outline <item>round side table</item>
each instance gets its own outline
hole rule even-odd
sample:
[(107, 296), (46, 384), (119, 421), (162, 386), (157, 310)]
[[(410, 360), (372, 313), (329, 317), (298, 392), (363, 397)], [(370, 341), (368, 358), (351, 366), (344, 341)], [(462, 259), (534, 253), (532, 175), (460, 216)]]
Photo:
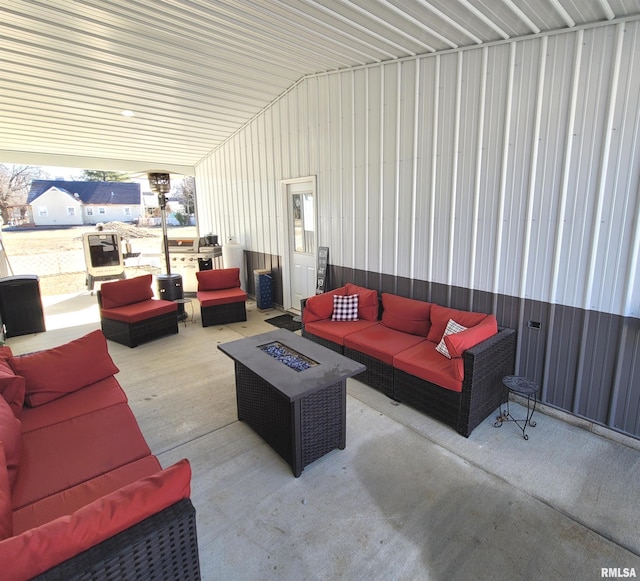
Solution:
[[(188, 322), (186, 321), (195, 322), (195, 317), (193, 304), (191, 298), (179, 298), (172, 301), (181, 305), (190, 305), (191, 311), (191, 316), (190, 320), (187, 314), (183, 309), (182, 317), (178, 319), (183, 321), (186, 328)], [(178, 313), (179, 318), (181, 313)]]
[(526, 441), (529, 437), (526, 433), (527, 426), (535, 427), (537, 424), (532, 418), (535, 411), (537, 399), (537, 394), (539, 390), (538, 385), (533, 381), (527, 378), (518, 376), (507, 376), (503, 378), (502, 383), (509, 393), (513, 393), (527, 398), (527, 414), (525, 419), (516, 419), (510, 414), (509, 399), (507, 396), (506, 411), (500, 408), (500, 414), (497, 418), (494, 427), (501, 427), (504, 422), (513, 421), (521, 430)]

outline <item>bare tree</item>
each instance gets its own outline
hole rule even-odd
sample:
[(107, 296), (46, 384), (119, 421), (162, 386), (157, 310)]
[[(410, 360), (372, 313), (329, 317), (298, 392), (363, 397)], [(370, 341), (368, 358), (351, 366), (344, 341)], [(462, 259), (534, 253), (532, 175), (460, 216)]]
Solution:
[(5, 225), (9, 220), (9, 213), (8, 208), (11, 206), (25, 204), (27, 199), (32, 180), (39, 179), (42, 175), (42, 169), (38, 166), (16, 165), (0, 165), (0, 214)]
[(190, 215), (195, 213), (195, 179), (192, 177), (186, 177), (173, 188), (173, 193), (177, 200), (184, 206), (186, 215)]

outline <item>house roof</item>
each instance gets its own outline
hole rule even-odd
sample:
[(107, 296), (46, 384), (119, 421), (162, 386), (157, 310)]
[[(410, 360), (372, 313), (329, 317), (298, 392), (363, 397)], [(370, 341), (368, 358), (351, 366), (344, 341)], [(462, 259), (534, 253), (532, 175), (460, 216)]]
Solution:
[(140, 184), (133, 182), (100, 182), (53, 180), (33, 180), (26, 202), (28, 205), (45, 192), (54, 187), (73, 196), (77, 195), (84, 205), (107, 205), (111, 204), (128, 205), (137, 205), (141, 204)]
[[(158, 168), (185, 174), (175, 166), (192, 167), (300, 79), (309, 75), (486, 45), (535, 35), (549, 31), (574, 30), (584, 26), (639, 18), (640, 0), (265, 0), (249, 2), (245, 0), (204, 1), (112, 0), (65, 2), (0, 2), (0, 22), (4, 32), (0, 53), (4, 65), (0, 96), (0, 147), (7, 163), (21, 163), (143, 172)], [(130, 109), (134, 117), (119, 114)]]

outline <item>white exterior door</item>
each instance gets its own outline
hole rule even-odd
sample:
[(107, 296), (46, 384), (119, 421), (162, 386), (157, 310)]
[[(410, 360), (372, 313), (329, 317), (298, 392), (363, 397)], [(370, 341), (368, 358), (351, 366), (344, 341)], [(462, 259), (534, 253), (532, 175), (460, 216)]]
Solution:
[(316, 209), (315, 178), (305, 178), (300, 180), (288, 180), (284, 182), (287, 210), (287, 222), (289, 293), (289, 301), (284, 300), (289, 310), (299, 313), (301, 299), (315, 295), (317, 254)]

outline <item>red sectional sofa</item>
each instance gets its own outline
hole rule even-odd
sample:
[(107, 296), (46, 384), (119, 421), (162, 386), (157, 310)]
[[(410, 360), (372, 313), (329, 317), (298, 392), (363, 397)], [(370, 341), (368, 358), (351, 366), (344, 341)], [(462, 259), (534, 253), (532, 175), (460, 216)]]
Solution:
[(163, 470), (157, 459), (151, 452), (128, 405), (126, 396), (114, 375), (118, 370), (108, 353), (106, 340), (100, 330), (53, 349), (15, 357), (7, 346), (0, 349), (0, 576), (3, 580), (99, 578), (104, 579), (200, 579), (194, 507), (189, 500), (191, 472), (188, 460), (183, 460)]
[(357, 379), (381, 391), (394, 400), (405, 403), (451, 426), (465, 437), (507, 398), (502, 384), (502, 377), (513, 373), (515, 358), (515, 330), (499, 329), (494, 315), (457, 310), (384, 292), (379, 299), (376, 291), (349, 284), (324, 294), (311, 297), (304, 302), (302, 335), (364, 364), (368, 368)]

